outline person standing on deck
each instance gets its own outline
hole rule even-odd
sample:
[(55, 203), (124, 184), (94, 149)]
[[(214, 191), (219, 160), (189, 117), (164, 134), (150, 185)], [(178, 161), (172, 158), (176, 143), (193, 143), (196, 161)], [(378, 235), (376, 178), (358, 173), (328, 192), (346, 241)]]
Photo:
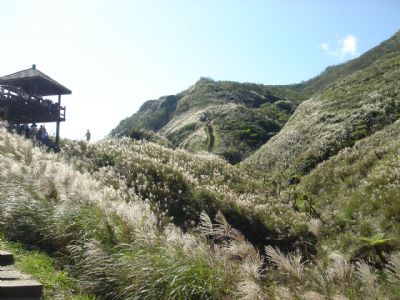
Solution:
[(34, 122), (30, 127), (30, 137), (32, 142), (34, 146), (36, 145), (37, 131), (37, 126)]
[(25, 123), (25, 138), (29, 139), (30, 137), (30, 129), (27, 123)]
[(42, 145), (45, 145), (47, 141), (48, 134), (46, 128), (45, 129), (44, 125), (41, 125), (39, 130), (39, 134), (40, 142)]
[(88, 129), (85, 135), (87, 142), (89, 142), (91, 137), (91, 134), (89, 130)]

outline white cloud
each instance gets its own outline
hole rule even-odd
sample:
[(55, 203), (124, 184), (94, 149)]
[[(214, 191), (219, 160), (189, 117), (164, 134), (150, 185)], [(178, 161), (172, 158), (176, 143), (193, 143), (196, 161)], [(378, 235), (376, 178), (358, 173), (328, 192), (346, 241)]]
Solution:
[(320, 43), (320, 48), (325, 51), (328, 51), (329, 49), (329, 44), (327, 43), (322, 43), (321, 45)]
[(319, 46), (324, 52), (331, 56), (333, 56), (341, 60), (346, 58), (347, 56), (354, 57), (358, 55), (357, 48), (357, 38), (353, 35), (349, 34), (344, 38), (337, 40), (338, 46), (336, 49), (331, 49), (329, 44), (327, 43), (321, 43)]
[(339, 49), (340, 58), (343, 58), (348, 54), (353, 57), (357, 55), (357, 38), (353, 35), (349, 34), (343, 39), (339, 40), (339, 44), (342, 46)]

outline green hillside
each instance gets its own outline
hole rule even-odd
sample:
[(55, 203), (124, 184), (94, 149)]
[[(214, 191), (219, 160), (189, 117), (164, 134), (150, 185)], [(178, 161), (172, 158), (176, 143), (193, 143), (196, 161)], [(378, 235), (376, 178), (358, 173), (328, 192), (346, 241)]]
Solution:
[[(280, 131), (301, 102), (310, 97), (314, 99), (323, 97), (328, 101), (336, 97), (343, 97), (332, 90), (330, 95), (325, 91), (330, 88), (340, 90), (340, 82), (355, 93), (357, 88), (362, 89), (365, 82), (359, 82), (357, 87), (353, 89), (352, 84), (346, 85), (345, 78), (379, 63), (383, 59), (395, 56), (399, 53), (400, 33), (398, 32), (393, 37), (367, 52), (361, 56), (344, 64), (329, 67), (318, 76), (299, 84), (283, 86), (269, 86), (246, 83), (226, 82), (218, 82), (205, 78), (200, 79), (194, 86), (176, 95), (166, 96), (156, 100), (147, 101), (136, 113), (121, 122), (116, 128), (111, 131), (112, 136), (120, 135), (135, 136), (138, 130), (148, 130), (156, 132), (170, 142), (172, 147), (179, 147), (194, 151), (200, 151), (205, 150), (221, 156), (234, 164), (239, 162), (248, 157)], [(355, 101), (354, 96), (348, 93), (347, 97)], [(364, 76), (369, 77), (375, 76), (369, 68), (370, 74)]]
[(400, 34), (399, 30), (395, 35), (388, 40), (383, 42), (379, 45), (363, 54), (363, 55), (344, 64), (336, 66), (330, 66), (319, 75), (311, 79), (300, 84), (293, 85), (287, 87), (302, 92), (305, 96), (309, 97), (318, 92), (324, 89), (332, 83), (341, 79), (357, 71), (364, 69), (383, 57), (392, 54), (399, 53)]
[[(204, 78), (186, 91), (145, 103), (137, 113), (122, 122), (111, 134), (118, 136), (94, 143), (63, 141), (61, 153), (56, 154), (34, 146), (30, 141), (9, 132), (0, 123), (0, 246), (10, 248), (35, 261), (45, 261), (43, 270), (28, 267), (35, 275), (44, 277), (47, 298), (95, 299), (342, 299), (400, 299), (400, 39), (397, 35), (353, 61), (329, 69), (318, 77), (300, 85), (282, 87), (230, 82), (217, 82)], [(48, 275), (57, 271), (57, 279)]]
[(132, 116), (120, 122), (118, 126), (110, 132), (112, 136), (132, 136), (139, 130), (146, 130), (155, 131), (170, 141), (173, 147), (179, 147), (194, 151), (206, 150), (222, 156), (232, 163), (236, 163), (247, 157), (279, 131), (303, 99), (299, 93), (285, 88), (246, 83), (226, 82), (217, 82), (203, 77), (193, 86), (179, 94), (163, 97), (157, 100), (148, 101)]
[[(382, 50), (382, 57), (366, 67), (330, 84), (327, 88), (321, 91), (302, 103), (279, 133), (270, 140), (241, 165), (245, 168), (254, 168), (273, 175), (282, 176), (287, 179), (301, 176), (308, 173), (321, 162), (336, 154), (339, 150), (353, 145), (356, 141), (364, 138), (392, 123), (400, 117), (400, 91), (398, 87), (400, 83), (400, 42), (399, 33), (388, 41), (389, 46), (397, 42), (397, 53), (388, 53)], [(379, 52), (379, 47), (374, 49), (373, 53)], [(380, 47), (387, 49), (384, 42)], [(364, 54), (369, 57), (370, 53)], [(360, 57), (360, 61), (364, 58)]]
[(400, 227), (400, 183), (400, 120), (370, 136), (355, 143), (353, 147), (344, 149), (330, 159), (320, 164), (310, 173), (302, 178), (300, 183), (293, 192), (292, 196), (296, 201), (295, 206), (301, 211), (305, 211), (304, 199), (308, 198), (324, 222), (325, 238), (331, 242), (331, 246), (352, 254), (354, 258), (372, 259), (378, 264), (385, 263), (379, 255), (379, 251), (374, 252), (372, 245), (367, 245), (379, 236), (382, 242), (382, 248), (386, 247), (386, 252), (399, 247)]
[(195, 154), (182, 150), (173, 150), (150, 142), (125, 139), (107, 140), (96, 144), (66, 143), (62, 154), (51, 154), (32, 147), (31, 142), (0, 130), (0, 229), (5, 239), (21, 241), (28, 249), (46, 251), (76, 282), (75, 291), (95, 295), (100, 299), (275, 299), (293, 297), (306, 300), (312, 297), (336, 297), (340, 299), (361, 299), (370, 293), (391, 299), (399, 298), (399, 222), (398, 218), (399, 140), (400, 126), (397, 122), (357, 143), (350, 149), (346, 149), (308, 174), (295, 189), (276, 191), (267, 180), (258, 180), (211, 154)]

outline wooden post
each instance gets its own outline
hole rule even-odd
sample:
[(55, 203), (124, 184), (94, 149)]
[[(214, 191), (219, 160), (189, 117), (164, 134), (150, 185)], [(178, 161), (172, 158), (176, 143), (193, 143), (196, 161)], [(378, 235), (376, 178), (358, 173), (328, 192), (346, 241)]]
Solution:
[(3, 119), (6, 121), (8, 121), (9, 116), (10, 104), (8, 104), (5, 108), (3, 116)]
[(59, 144), (59, 140), (60, 124), (60, 114), (61, 100), (61, 96), (59, 93), (58, 98), (58, 108), (57, 115), (58, 113), (56, 128), (56, 143), (57, 145)]

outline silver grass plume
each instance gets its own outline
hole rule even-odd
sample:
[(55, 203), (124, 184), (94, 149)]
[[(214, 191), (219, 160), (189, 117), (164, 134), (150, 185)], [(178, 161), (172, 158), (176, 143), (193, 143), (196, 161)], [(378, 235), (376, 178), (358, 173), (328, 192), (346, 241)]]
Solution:
[(364, 293), (367, 298), (365, 299), (370, 299), (372, 300), (379, 299), (379, 290), (377, 286), (377, 276), (373, 271), (371, 267), (364, 261), (360, 261), (356, 263), (356, 272), (357, 276), (360, 280), (363, 286)]
[(219, 210), (215, 218), (216, 224), (214, 227), (214, 234), (215, 234), (217, 238), (225, 238), (234, 239), (239, 235), (238, 231), (231, 227), (231, 226), (223, 215)]
[(247, 279), (247, 280), (242, 281), (237, 284), (237, 289), (236, 296), (237, 294), (237, 299), (244, 300), (266, 300), (268, 299), (261, 289), (259, 285), (255, 282), (251, 280)]
[(214, 233), (213, 225), (211, 220), (207, 213), (204, 211), (202, 211), (200, 215), (199, 229), (201, 234), (205, 236), (212, 236)]
[(389, 277), (388, 275), (390, 281), (395, 283), (400, 284), (400, 252), (396, 252), (396, 253), (391, 254), (389, 259), (387, 267), (389, 275)]
[(349, 298), (345, 296), (338, 294), (333, 296), (333, 300), (349, 300)]
[(331, 278), (339, 282), (344, 282), (348, 273), (352, 271), (352, 267), (346, 260), (341, 253), (335, 251), (331, 253), (330, 253), (329, 257), (331, 261), (329, 272)]
[(320, 230), (321, 222), (319, 219), (312, 218), (307, 224), (308, 226), (308, 230), (318, 238), (319, 238), (320, 234)]
[(290, 254), (286, 255), (281, 252), (279, 248), (275, 248), (275, 250), (272, 246), (268, 246), (265, 248), (266, 252), (267, 258), (276, 265), (280, 269), (284, 272), (296, 278), (297, 280), (302, 281), (303, 277), (304, 269), (304, 264), (302, 261), (302, 256), (298, 254)]
[(274, 299), (279, 300), (293, 300), (295, 299), (289, 289), (290, 288), (288, 288), (284, 286), (278, 286), (275, 291), (274, 294)]
[(308, 291), (303, 294), (303, 299), (306, 300), (325, 300), (325, 296), (322, 295), (316, 292), (312, 291)]

